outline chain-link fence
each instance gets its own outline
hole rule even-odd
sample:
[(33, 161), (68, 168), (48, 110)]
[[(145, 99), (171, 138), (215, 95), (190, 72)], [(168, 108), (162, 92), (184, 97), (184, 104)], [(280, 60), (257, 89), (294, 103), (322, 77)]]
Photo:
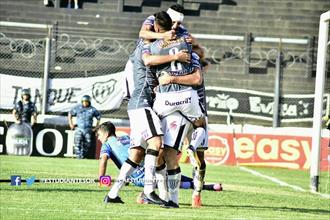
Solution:
[[(31, 88), (31, 93), (32, 97), (32, 101), (36, 102), (38, 109), (41, 109), (42, 83), (41, 79), (43, 75), (45, 54), (45, 39), (47, 32), (42, 29), (35, 29), (20, 27), (11, 27), (1, 26), (0, 37), (0, 52), (1, 86), (1, 97), (0, 104), (2, 112), (9, 112), (17, 101), (20, 99), (20, 92), (22, 88)], [(32, 88), (30, 87), (31, 83), (35, 85)]]
[[(207, 60), (212, 64), (205, 76), (207, 98), (210, 123), (226, 123), (229, 112), (234, 118), (236, 123), (242, 124), (246, 123), (272, 125), (275, 120), (282, 122), (278, 125), (310, 126), (313, 115), (313, 102), (315, 67), (315, 38), (297, 40), (293, 42), (285, 42), (286, 39), (274, 39), (253, 37), (250, 33), (243, 36), (233, 36), (230, 40), (227, 35), (222, 39), (209, 39), (197, 36), (197, 40), (205, 48)], [(9, 111), (19, 94), (20, 89), (26, 87), (32, 88), (33, 101), (37, 102), (41, 109), (42, 94), (42, 80), (44, 71), (45, 49), (45, 37), (49, 37), (51, 41), (49, 64), (48, 98), (47, 114), (53, 114), (66, 115), (68, 110), (74, 105), (80, 102), (80, 98), (85, 94), (89, 94), (93, 99), (93, 103), (106, 117), (122, 119), (127, 119), (126, 102), (122, 102), (119, 98), (123, 89), (122, 78), (124, 68), (129, 56), (135, 47), (136, 39), (127, 39), (106, 33), (96, 32), (91, 33), (85, 30), (58, 28), (55, 24), (50, 36), (47, 35), (47, 31), (11, 27), (1, 28), (0, 43), (0, 55), (1, 75), (2, 79), (11, 80), (5, 88), (1, 86), (1, 93), (9, 96), (1, 102), (1, 112)], [(274, 106), (274, 94), (279, 94), (278, 107)], [(329, 108), (329, 98), (325, 98), (324, 109)], [(325, 94), (329, 93), (329, 81), (325, 87)], [(274, 118), (274, 109), (279, 112), (278, 119)], [(11, 93), (16, 94), (13, 100)]]

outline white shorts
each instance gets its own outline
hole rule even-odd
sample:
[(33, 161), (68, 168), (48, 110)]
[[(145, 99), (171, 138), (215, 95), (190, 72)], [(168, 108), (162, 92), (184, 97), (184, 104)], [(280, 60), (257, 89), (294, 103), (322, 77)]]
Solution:
[(128, 117), (129, 115), (131, 134), (130, 133), (131, 143), (131, 147), (135, 147), (140, 146), (144, 148), (146, 148), (146, 141), (151, 138), (157, 136), (161, 136), (164, 134), (162, 129), (160, 120), (158, 117), (151, 108), (140, 108), (138, 109), (128, 110)]
[(191, 120), (200, 118), (204, 115), (201, 108), (198, 95), (196, 90), (191, 88), (186, 90), (169, 92), (163, 93), (156, 93), (156, 98), (153, 107), (154, 111), (161, 117), (164, 117), (173, 113), (174, 112), (178, 111)]
[(175, 149), (179, 151), (181, 151), (183, 142), (185, 137), (186, 137), (188, 130), (190, 126), (190, 122), (178, 112), (171, 113), (173, 114), (168, 115), (161, 120), (164, 133), (164, 136), (163, 141), (164, 147), (170, 147)]
[(123, 74), (122, 81), (122, 88), (126, 88), (124, 89), (123, 90), (123, 97), (130, 97), (134, 90), (135, 86), (134, 87), (133, 70), (133, 64), (130, 59), (129, 59), (126, 64), (125, 67)]

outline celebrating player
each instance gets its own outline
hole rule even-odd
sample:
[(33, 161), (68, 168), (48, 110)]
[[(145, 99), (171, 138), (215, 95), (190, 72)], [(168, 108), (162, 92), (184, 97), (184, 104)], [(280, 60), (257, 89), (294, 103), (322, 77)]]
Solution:
[[(156, 162), (157, 158), (161, 152), (162, 138), (161, 138), (163, 134), (160, 121), (158, 117), (151, 108), (153, 104), (153, 89), (158, 83), (155, 76), (151, 72), (147, 72), (144, 64), (141, 58), (142, 50), (141, 46), (136, 48), (134, 62), (134, 76), (135, 88), (129, 101), (128, 106), (128, 114), (130, 119), (131, 133), (131, 151), (130, 156), (122, 166), (118, 177), (118, 181), (114, 184), (104, 202), (116, 202), (120, 188), (124, 185), (124, 181), (135, 169), (142, 160), (146, 149), (145, 164), (145, 178), (144, 193), (147, 199), (156, 204), (165, 204), (164, 200), (166, 196), (166, 189), (160, 191), (164, 192), (164, 199), (160, 199), (158, 195), (154, 192), (154, 181), (156, 174)], [(178, 52), (180, 53), (158, 57), (159, 59), (152, 61), (156, 65), (160, 63), (170, 62), (178, 60), (181, 62), (188, 62), (190, 59), (190, 55), (184, 52)], [(158, 162), (158, 173), (162, 172), (163, 181), (158, 181), (158, 183), (164, 183), (165, 179), (165, 172), (164, 165)], [(159, 13), (151, 19), (148, 20), (154, 20), (154, 24), (159, 23), (163, 23), (164, 17)], [(172, 22), (171, 20), (168, 26), (168, 30), (171, 30)], [(160, 185), (158, 189), (165, 188), (165, 184), (162, 188)], [(162, 13), (168, 16), (166, 12)]]
[[(100, 153), (99, 170), (99, 177), (106, 175), (107, 162), (109, 158), (114, 162), (118, 169), (120, 169), (122, 165), (129, 156), (130, 140), (129, 136), (126, 135), (118, 137), (116, 135), (116, 128), (113, 123), (109, 122), (105, 122), (100, 125), (97, 132), (98, 138), (102, 144)], [(143, 163), (140, 163), (135, 170), (125, 182), (129, 181), (130, 182), (137, 186), (144, 186), (144, 170)], [(186, 176), (181, 176), (181, 182), (180, 187), (186, 189), (193, 188), (193, 179)], [(218, 191), (222, 190), (221, 184), (209, 184), (202, 187), (207, 190)], [(137, 201), (140, 203), (148, 203), (148, 200), (143, 197), (139, 196)], [(115, 199), (117, 203), (124, 203), (119, 196)]]
[[(192, 197), (192, 207), (201, 207), (202, 204), (201, 199), (201, 193), (205, 175), (206, 168), (206, 164), (204, 158), (204, 152), (208, 147), (207, 123), (206, 100), (205, 92), (204, 79), (202, 84), (195, 87), (197, 91), (199, 97), (200, 103), (203, 107), (203, 112), (205, 115), (205, 121), (206, 123), (204, 127), (198, 127), (193, 130), (193, 132), (191, 128), (187, 136), (190, 141), (189, 146), (187, 150), (190, 160), (193, 166), (194, 190)], [(186, 75), (182, 76), (172, 76), (168, 74), (163, 74), (159, 79), (160, 85), (166, 85), (172, 83), (181, 84), (192, 80), (195, 76), (191, 74)], [(204, 49), (197, 45), (193, 45), (193, 53), (196, 53), (200, 58), (200, 62), (204, 74), (209, 64), (205, 59)]]
[[(176, 156), (177, 152), (182, 144), (182, 142), (188, 128), (186, 119), (176, 112), (181, 112), (186, 118), (190, 118), (196, 126), (200, 126), (201, 120), (197, 120), (203, 117), (203, 112), (199, 106), (199, 102), (197, 92), (189, 86), (178, 84), (171, 84), (167, 85), (160, 85), (156, 90), (156, 96), (153, 108), (154, 110), (162, 119), (163, 128), (165, 132), (164, 143), (164, 157), (166, 162), (168, 177), (169, 194), (170, 198), (169, 204), (172, 204), (173, 207), (178, 207), (179, 183), (181, 172)], [(154, 58), (160, 55), (175, 54), (179, 51), (184, 50), (190, 50), (191, 48), (187, 42), (185, 41), (186, 33), (180, 33), (176, 32), (177, 38), (174, 40), (158, 40), (148, 45), (144, 46), (143, 53), (143, 59), (145, 64), (149, 66)], [(173, 75), (179, 75), (196, 74), (194, 83), (190, 82), (187, 85), (200, 84), (201, 76), (198, 56), (196, 55), (194, 59), (191, 60), (191, 63), (184, 63), (172, 61), (161, 65), (151, 66), (149, 71), (156, 73), (157, 76), (161, 75), (164, 71)], [(164, 12), (164, 18), (168, 18), (167, 23), (161, 24), (155, 24), (155, 32), (164, 32), (169, 30), (170, 17)], [(181, 14), (176, 17), (184, 18)], [(175, 121), (176, 126), (172, 126)]]

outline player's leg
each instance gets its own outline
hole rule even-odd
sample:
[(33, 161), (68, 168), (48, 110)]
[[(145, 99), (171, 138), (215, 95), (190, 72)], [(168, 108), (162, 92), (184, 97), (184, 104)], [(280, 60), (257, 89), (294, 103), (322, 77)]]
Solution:
[(155, 190), (156, 168), (157, 160), (162, 143), (162, 137), (160, 136), (155, 136), (148, 140), (148, 147), (146, 151), (145, 162), (144, 166), (145, 168), (145, 174), (144, 193), (147, 198), (154, 202), (158, 204), (163, 204), (164, 202), (155, 194)]
[(124, 162), (120, 170), (120, 172), (118, 176), (116, 181), (105, 198), (104, 201), (107, 203), (111, 202), (116, 203), (123, 203), (118, 195), (120, 190), (124, 185), (126, 182), (128, 178), (134, 171), (138, 166), (141, 161), (143, 160), (144, 156), (145, 149), (141, 147), (135, 147), (130, 149), (130, 155), (128, 159)]
[(167, 171), (165, 161), (164, 162), (163, 149), (162, 152), (158, 158), (158, 160), (156, 170), (156, 176), (157, 186), (159, 193), (159, 197), (163, 200), (167, 202), (168, 200), (168, 196), (167, 177)]
[(193, 177), (194, 189), (192, 197), (192, 206), (195, 207), (201, 207), (202, 205), (201, 196), (201, 192), (203, 188), (205, 175), (206, 169), (206, 164), (204, 158), (204, 150), (200, 151), (197, 151), (197, 159), (199, 166), (195, 167), (194, 168), (193, 173)]
[(202, 145), (203, 145), (206, 140), (207, 135), (206, 134), (206, 122), (204, 117), (202, 118), (201, 118), (192, 122), (193, 124), (194, 129), (190, 137), (190, 143), (187, 150), (187, 153), (189, 157), (190, 161), (194, 168), (195, 167), (198, 167), (202, 164), (199, 164), (199, 160), (196, 159), (196, 152), (198, 147)]
[(130, 120), (131, 127), (131, 131), (133, 135), (131, 135), (131, 141), (133, 144), (138, 141), (142, 143), (141, 138), (143, 141), (147, 141), (148, 145), (146, 150), (145, 161), (144, 168), (145, 166), (145, 176), (144, 191), (144, 195), (151, 203), (158, 204), (162, 204), (164, 203), (155, 192), (155, 186), (154, 188), (155, 178), (156, 163), (159, 153), (160, 149), (162, 145), (162, 139), (163, 133), (161, 127), (161, 123), (158, 117), (151, 108), (138, 108), (140, 109), (129, 110), (128, 113)]
[(81, 159), (83, 156), (82, 152), (83, 136), (82, 131), (78, 128), (76, 128), (74, 135), (74, 142), (76, 158), (79, 159)]
[(86, 158), (87, 158), (91, 148), (92, 144), (92, 131), (90, 130), (85, 130), (83, 136), (84, 134), (84, 138), (83, 153), (83, 157)]
[(162, 139), (163, 133), (160, 120), (153, 110), (148, 108), (149, 109), (144, 109), (145, 115), (145, 122), (147, 125), (148, 131), (147, 129), (148, 136), (146, 137), (148, 145), (146, 152), (145, 161), (144, 168), (145, 166), (145, 176), (144, 193), (147, 198), (153, 203), (158, 204), (164, 204), (164, 202), (155, 192), (156, 168), (158, 159), (161, 151), (162, 143)]
[[(181, 183), (180, 188), (183, 189), (194, 189), (194, 187), (193, 178), (187, 177), (189, 176), (181, 175)], [(222, 185), (221, 183), (207, 183), (209, 184), (204, 183), (203, 188), (203, 190), (214, 191), (221, 191), (223, 190)]]
[(162, 120), (163, 128), (165, 132), (164, 137), (164, 158), (166, 163), (167, 171), (167, 181), (169, 196), (169, 204), (172, 204), (171, 207), (178, 207), (179, 201), (179, 192), (181, 176), (181, 170), (178, 162), (177, 155), (181, 148), (183, 141), (184, 137), (188, 131), (188, 127), (187, 125), (189, 122), (177, 112), (167, 116)]

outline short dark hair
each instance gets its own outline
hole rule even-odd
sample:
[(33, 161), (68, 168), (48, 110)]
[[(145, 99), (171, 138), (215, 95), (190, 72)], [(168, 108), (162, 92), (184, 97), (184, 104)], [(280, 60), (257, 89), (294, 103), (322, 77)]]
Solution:
[(114, 124), (109, 121), (107, 122), (105, 122), (101, 124), (98, 128), (98, 130), (101, 130), (108, 133), (109, 136), (116, 136), (116, 128)]
[(162, 11), (160, 12), (159, 12), (155, 14), (154, 13), (155, 18), (155, 22), (165, 30), (167, 31), (171, 30), (172, 26), (172, 21), (171, 17), (166, 13), (168, 12)]
[(175, 5), (170, 6), (170, 8), (180, 13), (184, 13), (184, 7), (182, 5), (178, 4), (173, 4)]

